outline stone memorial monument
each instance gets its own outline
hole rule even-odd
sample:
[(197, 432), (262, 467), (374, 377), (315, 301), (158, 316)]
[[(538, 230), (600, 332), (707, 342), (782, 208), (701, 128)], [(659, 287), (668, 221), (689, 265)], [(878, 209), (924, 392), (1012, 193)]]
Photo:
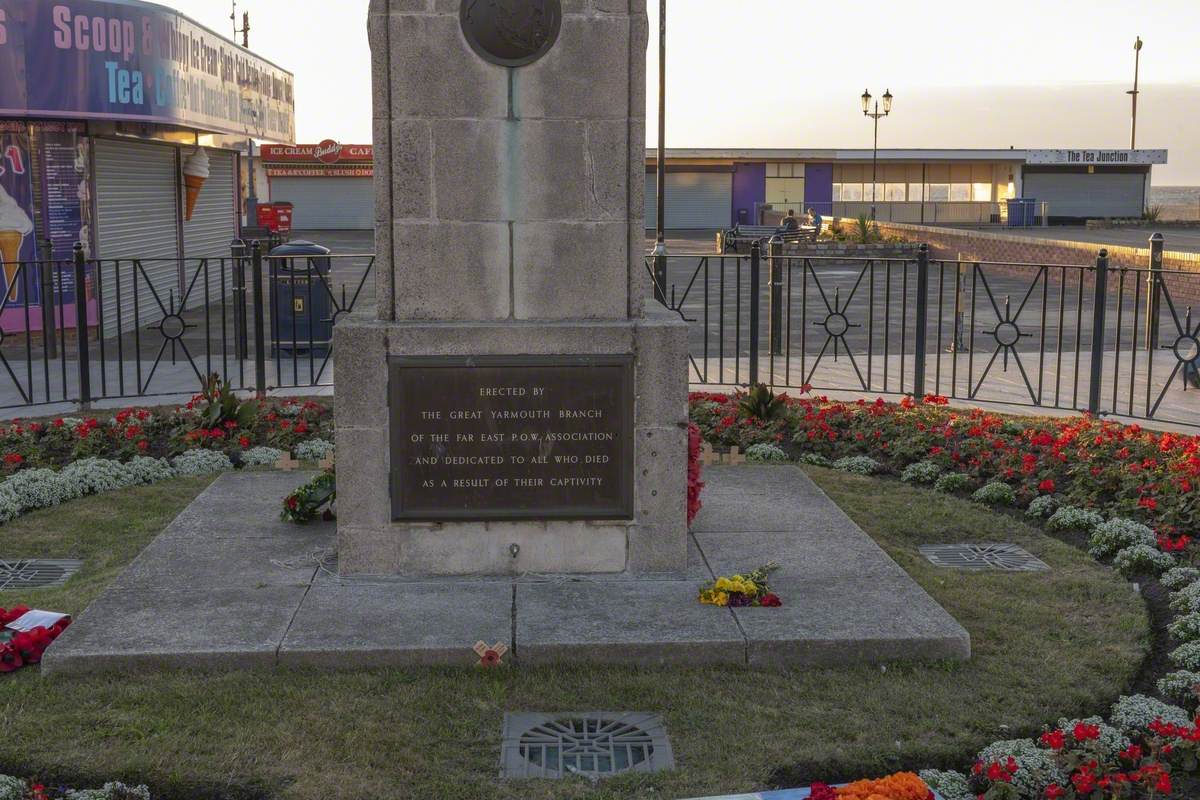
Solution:
[(686, 567), (686, 325), (651, 300), (644, 262), (645, 12), (642, 0), (371, 0), (369, 27), (373, 64), (378, 314), (345, 316), (335, 327), (339, 566), (343, 575), (493, 575), (532, 572), (679, 575)]

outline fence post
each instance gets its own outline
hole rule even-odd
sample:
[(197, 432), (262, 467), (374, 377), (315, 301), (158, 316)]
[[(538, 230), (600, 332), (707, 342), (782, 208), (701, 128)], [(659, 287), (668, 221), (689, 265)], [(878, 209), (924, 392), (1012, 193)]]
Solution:
[(1161, 300), (1164, 237), (1160, 232), (1156, 232), (1149, 238), (1150, 248), (1149, 271), (1147, 275), (1147, 283), (1145, 331), (1145, 341), (1147, 351), (1152, 352), (1158, 349), (1159, 343), (1159, 319)]
[(1105, 324), (1107, 307), (1107, 286), (1108, 254), (1106, 249), (1100, 249), (1096, 262), (1095, 283), (1093, 305), (1093, 326), (1091, 342), (1091, 354), (1088, 411), (1092, 414), (1099, 414), (1101, 399), (1101, 379), (1104, 355)]
[(42, 241), (42, 254), (40, 274), (40, 294), (42, 318), (43, 345), (47, 358), (51, 360), (57, 358), (57, 326), (54, 303), (54, 281), (53, 242), (47, 238)]
[(86, 289), (86, 259), (82, 242), (76, 242), (73, 249), (75, 310), (77, 334), (77, 358), (79, 374), (80, 406), (87, 409), (91, 403), (90, 369)]
[(750, 325), (749, 339), (750, 345), (749, 382), (752, 386), (758, 383), (759, 320), (761, 253), (761, 243), (756, 240), (751, 245), (749, 326)]
[(230, 246), (233, 269), (233, 308), (235, 343), (235, 357), (240, 361), (247, 360), (248, 342), (246, 324), (246, 309), (245, 260), (248, 248), (242, 239), (233, 239)]
[(922, 398), (926, 395), (925, 381), (926, 363), (929, 281), (928, 271), (929, 264), (927, 243), (921, 243), (918, 248), (917, 261), (917, 281), (916, 285), (917, 301), (915, 312), (916, 320), (913, 393), (913, 397)]
[(266, 397), (266, 364), (264, 322), (263, 281), (263, 259), (261, 242), (255, 239), (251, 246), (252, 287), (255, 349), (255, 389), (258, 397)]
[(653, 251), (653, 263), (654, 299), (663, 305), (667, 305), (666, 291), (667, 273), (667, 254), (665, 242), (658, 242)]
[(783, 242), (782, 238), (777, 235), (771, 238), (769, 244), (769, 252), (770, 274), (768, 286), (769, 290), (769, 313), (770, 317), (769, 336), (769, 351), (771, 355), (783, 356), (784, 352), (783, 329), (783, 291), (784, 275)]

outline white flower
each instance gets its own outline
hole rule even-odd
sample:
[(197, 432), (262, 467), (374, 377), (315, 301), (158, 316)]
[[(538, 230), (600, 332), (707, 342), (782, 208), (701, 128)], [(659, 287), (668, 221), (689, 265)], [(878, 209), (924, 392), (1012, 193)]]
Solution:
[(881, 466), (876, 460), (866, 456), (848, 456), (833, 462), (833, 468), (839, 470), (862, 475), (868, 475), (873, 474), (879, 471)]
[(95, 458), (85, 458), (69, 464), (59, 472), (60, 480), (67, 482), (81, 496), (112, 491), (134, 485), (136, 479), (127, 466), (118, 461)]
[(1027, 516), (1040, 518), (1044, 518), (1054, 513), (1059, 503), (1050, 495), (1040, 495), (1032, 500), (1025, 512)]
[(746, 457), (749, 462), (754, 463), (787, 462), (788, 458), (786, 452), (776, 445), (768, 443), (758, 443), (748, 447), (746, 451)]
[(1155, 720), (1182, 725), (1191, 725), (1191, 716), (1183, 709), (1143, 695), (1122, 696), (1114, 705), (1110, 717), (1111, 724), (1129, 733), (1141, 733), (1146, 731)]
[(134, 481), (134, 485), (151, 484), (174, 477), (176, 473), (165, 459), (142, 456), (137, 456), (126, 465)]
[(1096, 526), (1090, 538), (1088, 551), (1094, 558), (1105, 558), (1115, 555), (1118, 551), (1137, 545), (1156, 546), (1157, 542), (1154, 532), (1146, 526), (1133, 520), (1123, 519), (1113, 519)]
[(9, 477), (3, 484), (15, 497), (22, 511), (51, 507), (57, 505), (66, 500), (82, 496), (76, 486), (63, 481), (55, 471), (44, 468), (22, 470)]
[(1179, 566), (1171, 569), (1166, 572), (1161, 576), (1160, 581), (1166, 588), (1173, 590), (1179, 590), (1192, 583), (1200, 579), (1200, 569), (1193, 567)]
[(4, 775), (0, 775), (0, 800), (23, 800), (26, 796), (26, 786), (25, 782), (15, 777)]
[(334, 445), (327, 441), (318, 438), (314, 438), (299, 443), (295, 448), (295, 456), (298, 460), (307, 461), (319, 461), (323, 459), (334, 452)]
[(969, 789), (966, 776), (956, 771), (945, 771), (928, 769), (919, 771), (919, 777), (944, 800), (976, 800), (976, 794)]
[(1012, 487), (1002, 482), (995, 481), (987, 484), (974, 492), (970, 498), (975, 502), (990, 505), (1014, 505), (1016, 501), (1015, 491)]
[(172, 463), (178, 475), (204, 475), (231, 469), (233, 465), (224, 453), (217, 451), (198, 448), (185, 452), (174, 459)]
[(242, 453), (242, 461), (245, 466), (272, 466), (276, 464), (281, 457), (285, 455), (283, 451), (272, 447), (264, 447), (260, 446), (249, 449)]
[(1020, 739), (994, 742), (979, 753), (978, 758), (986, 764), (999, 761), (1004, 762), (1010, 756), (1014, 758), (1018, 766), (1018, 770), (1013, 776), (1012, 784), (1018, 791), (1022, 798), (1039, 798), (1043, 796), (1044, 790), (1051, 783), (1065, 784), (1066, 778), (1055, 762), (1052, 754), (1038, 747), (1032, 739)]
[(904, 469), (901, 476), (901, 480), (905, 482), (925, 484), (933, 483), (939, 476), (942, 472), (942, 468), (937, 463), (930, 461), (923, 461), (910, 464)]
[(1078, 530), (1089, 532), (1104, 522), (1103, 517), (1098, 513), (1094, 511), (1071, 506), (1066, 506), (1057, 510), (1049, 519), (1046, 524), (1048, 529), (1057, 531)]
[(1175, 559), (1171, 554), (1163, 552), (1153, 546), (1145, 544), (1138, 544), (1126, 548), (1117, 553), (1113, 560), (1113, 566), (1125, 576), (1129, 577), (1141, 573), (1149, 572), (1157, 574), (1175, 565)]
[(1168, 674), (1157, 681), (1157, 688), (1160, 694), (1185, 705), (1195, 706), (1197, 699), (1194, 689), (1200, 682), (1200, 672), (1185, 670), (1180, 670)]

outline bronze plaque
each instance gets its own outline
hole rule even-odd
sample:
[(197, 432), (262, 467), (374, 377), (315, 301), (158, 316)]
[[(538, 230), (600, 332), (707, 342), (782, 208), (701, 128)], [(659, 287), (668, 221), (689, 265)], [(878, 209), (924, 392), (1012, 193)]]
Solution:
[(633, 357), (629, 355), (597, 356), (396, 357), (389, 360), (391, 417), (391, 495), (394, 519), (415, 521), (460, 520), (627, 519), (633, 518)]
[(460, 9), (460, 22), (465, 38), (475, 52), (486, 61), (506, 67), (517, 67), (529, 64), (541, 58), (554, 44), (560, 32), (562, 19), (560, 0), (463, 0)]

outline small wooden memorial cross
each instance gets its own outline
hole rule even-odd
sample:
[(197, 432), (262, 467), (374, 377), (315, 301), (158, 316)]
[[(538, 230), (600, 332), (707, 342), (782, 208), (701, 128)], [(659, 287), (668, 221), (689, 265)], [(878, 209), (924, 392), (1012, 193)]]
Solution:
[(724, 463), (731, 465), (738, 465), (746, 463), (746, 459), (737, 446), (733, 446), (728, 454)]
[(324, 470), (330, 470), (334, 468), (335, 464), (335, 457), (334, 453), (330, 453), (319, 462), (319, 466)]
[(290, 453), (284, 453), (277, 461), (275, 465), (279, 469), (287, 471), (292, 471), (298, 469), (301, 463), (293, 458)]
[(712, 447), (708, 442), (703, 442), (701, 449), (701, 463), (706, 466), (721, 463), (721, 456), (715, 453)]

